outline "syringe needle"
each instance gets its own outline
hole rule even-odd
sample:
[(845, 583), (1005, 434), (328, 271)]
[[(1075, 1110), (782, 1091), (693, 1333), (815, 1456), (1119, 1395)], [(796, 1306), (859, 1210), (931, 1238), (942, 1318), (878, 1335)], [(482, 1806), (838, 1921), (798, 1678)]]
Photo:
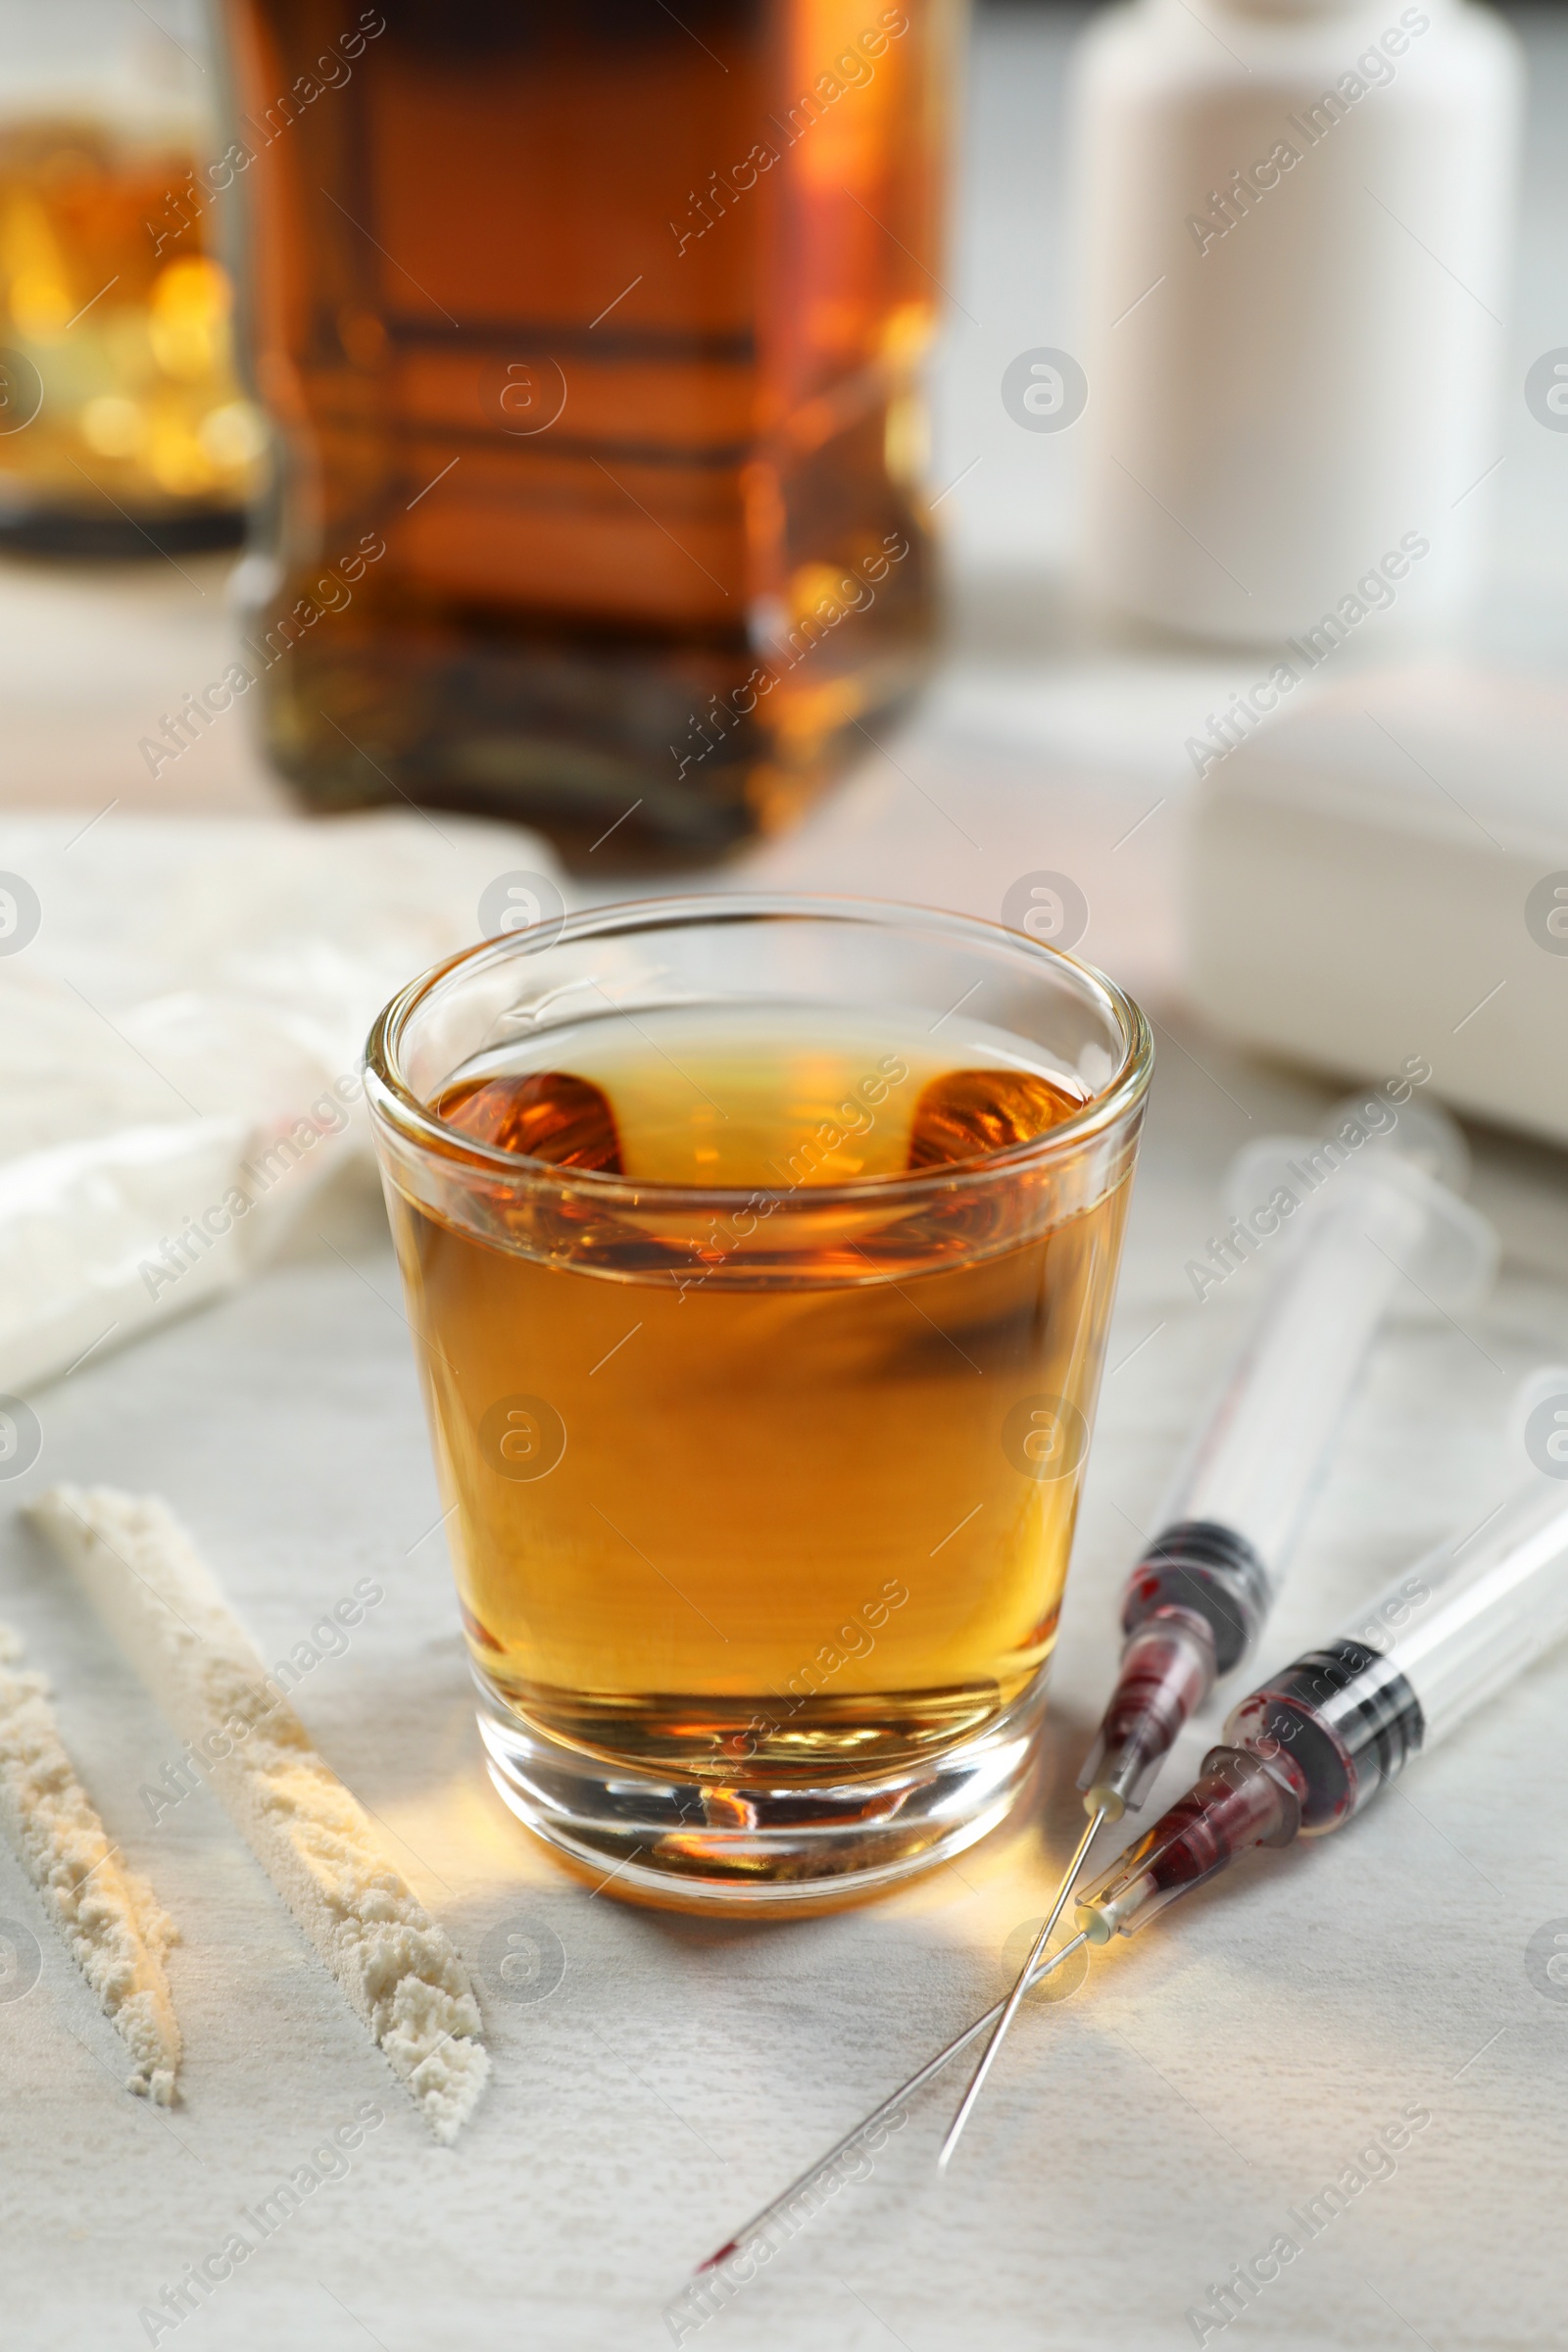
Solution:
[(990, 2070), (1034, 1977), (1034, 1973), (1075, 1885), (1092, 1841), (1105, 1819), (1108, 1808), (1102, 1806), (1091, 1815), (1087, 1828), (1066, 1868), (1046, 1920), (1004, 2005), (995, 2030), (950, 2128), (937, 2160), (939, 2172), (946, 2169), (982, 2089)]
[[(812, 2164), (700, 2265), (692, 2277), (699, 2278), (720, 2266), (729, 2256), (761, 2233), (850, 2148), (898, 2110), (1001, 2017), (1006, 2001), (998, 2001), (857, 2124)], [(1035, 1967), (1030, 1983), (1039, 1983), (1086, 1943), (1086, 1934), (1080, 1933), (1048, 1960)]]

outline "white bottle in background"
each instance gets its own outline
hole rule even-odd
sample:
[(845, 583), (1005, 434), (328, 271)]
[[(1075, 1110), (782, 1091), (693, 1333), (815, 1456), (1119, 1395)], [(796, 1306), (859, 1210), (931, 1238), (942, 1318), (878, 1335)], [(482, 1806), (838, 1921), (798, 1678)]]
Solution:
[(1347, 636), (1393, 604), (1402, 620), (1432, 621), (1459, 611), (1475, 584), (1491, 482), (1476, 486), (1503, 450), (1498, 392), (1511, 248), (1522, 71), (1514, 36), (1489, 9), (1454, 0), (1133, 0), (1095, 19), (1078, 44), (1073, 110), (1083, 358), (1089, 384), (1082, 574), (1101, 603), (1164, 627), (1218, 640), (1273, 643), (1334, 619)]

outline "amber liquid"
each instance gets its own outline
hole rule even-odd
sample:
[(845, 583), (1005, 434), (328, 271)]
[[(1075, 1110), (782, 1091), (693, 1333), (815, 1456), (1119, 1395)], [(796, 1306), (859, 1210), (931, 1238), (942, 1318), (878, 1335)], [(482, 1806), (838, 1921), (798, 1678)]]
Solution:
[[(503, 1150), (607, 1176), (715, 1189), (701, 1212), (597, 1211), (578, 1189), (494, 1187), (459, 1223), (395, 1197), (397, 1241), (423, 1369), (473, 1662), (504, 1702), (537, 1727), (595, 1755), (701, 1776), (719, 1789), (891, 1770), (982, 1729), (1032, 1682), (1051, 1652), (1072, 1537), (1081, 1446), (1051, 1478), (1016, 1433), (1043, 1395), (1088, 1434), (1116, 1260), (1126, 1186), (1047, 1232), (1030, 1225), (1028, 1177), (999, 1190), (983, 1177), (987, 1156), (1043, 1133), (1081, 1104), (1069, 1085), (1005, 1065), (954, 1068), (924, 1030), (822, 1015), (809, 1030), (749, 1010), (654, 1013), (585, 1025), (564, 1041), (457, 1076), (439, 1102), (452, 1124)], [(822, 1194), (916, 1168), (952, 1178), (899, 1218), (864, 1194)]]
[[(933, 324), (949, 0), (696, 0), (674, 12), (640, 1), (390, 0), (348, 74), (273, 129), (279, 104), (347, 22), (336, 0), (231, 0), (254, 228), (258, 381), (287, 443), (279, 583), (257, 625), (299, 621), (299, 642), (266, 680), (270, 749), (314, 804), (332, 807), (408, 796), (526, 816), (582, 856), (614, 824), (595, 865), (698, 857), (787, 821), (821, 783), (861, 717), (912, 688), (928, 632), (930, 586), (920, 483), (924, 417), (914, 374)], [(324, 567), (370, 533), (387, 546), (347, 609), (315, 626), (299, 610)]]
[(50, 552), (128, 556), (172, 548), (227, 545), (237, 540), (266, 441), (264, 419), (240, 392), (232, 355), (233, 294), (228, 274), (204, 245), (205, 225), (172, 210), (188, 184), (193, 160), (187, 148), (154, 143), (132, 146), (106, 124), (63, 120), (10, 122), (0, 127), (0, 542)]

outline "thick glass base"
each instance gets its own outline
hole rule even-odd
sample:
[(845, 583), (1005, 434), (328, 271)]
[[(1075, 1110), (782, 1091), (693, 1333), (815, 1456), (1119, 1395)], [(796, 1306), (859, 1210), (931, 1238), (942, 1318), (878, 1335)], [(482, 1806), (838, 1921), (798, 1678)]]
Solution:
[(1003, 1821), (1028, 1770), (1045, 1703), (1044, 1675), (973, 1737), (899, 1770), (817, 1785), (765, 1786), (659, 1775), (596, 1758), (525, 1723), (480, 1682), (479, 1728), (498, 1793), (528, 1828), (602, 1880), (604, 1891), (683, 1907), (747, 1912), (847, 1902), (937, 1866), (986, 1835)]
[(757, 656), (743, 637), (726, 646), (649, 641), (493, 621), (487, 633), (387, 620), (365, 624), (324, 614), (318, 637), (292, 644), (284, 615), (298, 607), (295, 582), (254, 617), (247, 649), (269, 668), (263, 693), (267, 753), (307, 808), (329, 811), (413, 802), (529, 824), (544, 832), (575, 872), (655, 872), (710, 863), (792, 825), (867, 744), (858, 720), (887, 725), (917, 693), (927, 655), (924, 609), (907, 616), (900, 640), (852, 669), (811, 663), (754, 715), (738, 719), (731, 703), (756, 706)]

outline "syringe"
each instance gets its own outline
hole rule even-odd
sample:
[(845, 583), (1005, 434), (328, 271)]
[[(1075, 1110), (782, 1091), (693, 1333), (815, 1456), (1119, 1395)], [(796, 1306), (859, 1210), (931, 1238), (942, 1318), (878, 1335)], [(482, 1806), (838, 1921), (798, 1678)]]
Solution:
[[(1487, 1220), (1458, 1197), (1468, 1171), (1463, 1138), (1446, 1113), (1408, 1103), (1386, 1137), (1370, 1137), (1357, 1159), (1322, 1175), (1323, 1145), (1276, 1137), (1241, 1152), (1226, 1181), (1233, 1232), (1283, 1196), (1302, 1200), (1275, 1244), (1288, 1254), (1209, 1414), (1187, 1450), (1161, 1515), (1161, 1529), (1135, 1565), (1124, 1592), (1121, 1620), (1125, 1640), (1117, 1685), (1078, 1780), (1087, 1810), (1113, 1820), (1140, 1807), (1177, 1734), (1213, 1687), (1250, 1655), (1274, 1602), (1377, 1326), (1402, 1292), (1446, 1314), (1474, 1303), (1490, 1285), (1497, 1260), (1497, 1238)], [(1366, 1099), (1355, 1096), (1330, 1113), (1329, 1138), (1366, 1112)]]
[(1403, 1769), (1568, 1633), (1568, 1486), (1555, 1477), (1537, 1477), (1489, 1521), (1423, 1557), (1329, 1642), (1268, 1678), (1235, 1708), (1193, 1788), (1111, 1867), (1077, 1906), (1078, 1924), (1093, 1945), (1134, 1932), (1252, 1845), (1285, 1846), (1298, 1835), (1320, 1836), (1343, 1826)]
[(1374, 1094), (1349, 1098), (1331, 1112), (1324, 1140), (1266, 1138), (1243, 1151), (1227, 1178), (1228, 1233), (1210, 1243), (1211, 1260), (1239, 1264), (1249, 1250), (1280, 1252), (1283, 1262), (1213, 1407), (1189, 1448), (1160, 1517), (1161, 1530), (1136, 1563), (1122, 1596), (1123, 1652), (1117, 1684), (1078, 1781), (1090, 1822), (1061, 1879), (1040, 1933), (945, 2138), (937, 2164), (947, 2166), (1101, 1825), (1142, 1805), (1165, 1753), (1216, 1682), (1250, 1657), (1274, 1600), (1376, 1328), (1401, 1292), (1445, 1314), (1473, 1301), (1490, 1283), (1498, 1251), (1494, 1229), (1457, 1196), (1468, 1169), (1461, 1133), (1442, 1110)]
[[(1283, 1844), (1343, 1826), (1417, 1752), (1428, 1749), (1568, 1633), (1568, 1479), (1541, 1475), (1488, 1519), (1423, 1557), (1319, 1649), (1309, 1650), (1241, 1702), (1226, 1725), (1227, 1743), (1210, 1750), (1197, 1785), (1117, 1861), (1077, 1906), (1078, 1935), (1030, 1970), (1036, 1984), (1079, 1949), (1139, 1929), (1251, 1844)], [(954, 2038), (701, 2266), (703, 2276), (748, 2245), (773, 2250), (769, 2234), (842, 2157), (899, 2115), (908, 2100), (973, 2042), (1002, 2012), (1000, 2003)], [(1553, 1394), (1568, 1394), (1568, 1373), (1556, 1373)]]

